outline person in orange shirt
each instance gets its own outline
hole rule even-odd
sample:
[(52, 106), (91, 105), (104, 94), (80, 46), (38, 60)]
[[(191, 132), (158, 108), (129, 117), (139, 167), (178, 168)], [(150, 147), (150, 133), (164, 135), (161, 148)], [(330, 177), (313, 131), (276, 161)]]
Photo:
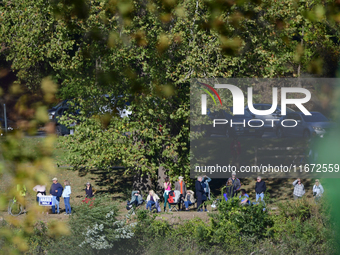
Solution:
[[(183, 202), (183, 200), (185, 196), (187, 191), (185, 182), (184, 181), (184, 177), (180, 176), (179, 175), (178, 180), (175, 184), (175, 190), (176, 190), (180, 191), (181, 195), (180, 196), (180, 203), (178, 205), (180, 212), (181, 210), (181, 205)], [(184, 208), (183, 204), (182, 207), (183, 208)]]

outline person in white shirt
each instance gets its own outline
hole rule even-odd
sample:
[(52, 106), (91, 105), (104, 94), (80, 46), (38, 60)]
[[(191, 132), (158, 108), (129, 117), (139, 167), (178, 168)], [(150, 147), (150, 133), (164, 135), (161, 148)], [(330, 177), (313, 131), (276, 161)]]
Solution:
[[(151, 191), (150, 189), (149, 194), (147, 197), (147, 202), (146, 209), (148, 209), (149, 208), (151, 212), (151, 210), (153, 205), (157, 204), (160, 198), (158, 196), (152, 189)], [(157, 205), (156, 206), (157, 208)]]
[(36, 195), (36, 200), (39, 204), (39, 197), (45, 195), (46, 195), (46, 185), (37, 185), (33, 188), (33, 192), (34, 190), (37, 194)]
[(315, 181), (315, 185), (313, 187), (313, 195), (315, 199), (316, 204), (320, 199), (324, 191), (324, 190), (319, 180), (320, 179), (316, 179)]
[(65, 209), (65, 213), (63, 214), (67, 215), (71, 214), (70, 198), (71, 190), (70, 182), (66, 180), (64, 182), (65, 187), (63, 191), (62, 196), (64, 199)]

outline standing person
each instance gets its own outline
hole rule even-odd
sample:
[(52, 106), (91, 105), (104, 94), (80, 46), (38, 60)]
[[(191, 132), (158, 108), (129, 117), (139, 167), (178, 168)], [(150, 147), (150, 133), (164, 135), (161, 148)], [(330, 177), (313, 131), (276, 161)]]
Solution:
[(205, 203), (207, 200), (207, 195), (206, 191), (207, 187), (207, 183), (204, 181), (204, 177), (202, 177), (202, 179), (201, 184), (204, 191), (204, 194), (202, 196), (202, 203), (204, 207), (204, 211), (207, 212), (208, 212), (206, 203)]
[(237, 194), (241, 188), (241, 183), (239, 179), (237, 177), (236, 179), (236, 174), (234, 171), (232, 174), (232, 177), (229, 178), (228, 181), (231, 180), (234, 187), (235, 195), (237, 195)]
[(203, 209), (201, 209), (202, 202), (202, 198), (204, 194), (204, 190), (201, 184), (202, 180), (202, 176), (198, 176), (198, 177), (195, 184), (196, 193), (197, 203), (197, 211), (202, 213)]
[(92, 190), (92, 185), (88, 182), (87, 181), (85, 190), (86, 198), (92, 198), (94, 195), (93, 188)]
[(46, 195), (46, 185), (35, 185), (37, 186), (33, 187), (33, 192), (34, 190), (37, 194), (36, 195), (36, 200), (38, 204), (39, 202), (39, 197), (45, 195)]
[(181, 191), (180, 192), (181, 194), (179, 200), (180, 202), (178, 203), (178, 207), (181, 212), (181, 205), (183, 202), (183, 200), (186, 194), (186, 189), (187, 191), (185, 183), (183, 180), (184, 179), (181, 175), (180, 177), (179, 175), (178, 180), (175, 184), (175, 190)]
[(55, 207), (57, 204), (57, 212), (59, 215), (59, 203), (60, 197), (62, 193), (63, 189), (62, 185), (59, 182), (58, 184), (58, 180), (56, 177), (52, 179), (53, 182), (50, 189), (50, 196), (51, 194), (53, 196), (52, 201), (52, 213), (55, 214)]
[(152, 189), (151, 191), (150, 189), (149, 194), (147, 197), (147, 202), (146, 209), (148, 209), (149, 208), (151, 212), (151, 210), (152, 206), (156, 204), (158, 202), (159, 198), (157, 194), (155, 194), (155, 193)]
[(293, 196), (294, 196), (294, 200), (301, 198), (302, 198), (302, 197), (305, 193), (305, 189), (303, 184), (301, 183), (301, 179), (299, 178), (293, 182), (294, 189)]
[(171, 190), (171, 186), (170, 179), (169, 177), (165, 177), (165, 181), (163, 185), (164, 186), (164, 190), (165, 190), (163, 195), (164, 199), (164, 213), (166, 210), (166, 204), (168, 203), (169, 208), (169, 211), (171, 207), (169, 203), (168, 202), (168, 199), (169, 193)]
[(316, 179), (315, 181), (315, 185), (313, 187), (313, 195), (315, 199), (316, 204), (320, 199), (324, 191), (324, 190), (319, 180), (320, 179)]
[(86, 188), (84, 189), (85, 193), (86, 196), (84, 200), (82, 200), (82, 202), (88, 204), (90, 201), (89, 207), (91, 207), (95, 204), (94, 203), (95, 198), (94, 197), (95, 191), (91, 184), (89, 183), (91, 182), (87, 182), (86, 184)]
[(211, 181), (211, 177), (210, 179), (206, 174), (204, 177), (203, 175), (202, 182), (202, 186), (204, 182), (204, 184), (203, 189), (204, 187), (205, 194), (210, 201), (210, 191), (209, 182)]
[(264, 202), (264, 194), (266, 190), (266, 185), (264, 181), (262, 180), (260, 176), (259, 177), (258, 175), (257, 180), (255, 187), (256, 197), (256, 203), (260, 197), (262, 202), (263, 200)]
[(64, 181), (65, 188), (62, 194), (62, 196), (64, 199), (65, 209), (65, 213), (64, 213), (65, 215), (70, 214), (71, 214), (70, 198), (71, 190), (70, 182), (67, 180)]
[(226, 189), (226, 194), (225, 192), (224, 196), (226, 200), (227, 201), (235, 196), (236, 191), (231, 179), (230, 178), (227, 182)]

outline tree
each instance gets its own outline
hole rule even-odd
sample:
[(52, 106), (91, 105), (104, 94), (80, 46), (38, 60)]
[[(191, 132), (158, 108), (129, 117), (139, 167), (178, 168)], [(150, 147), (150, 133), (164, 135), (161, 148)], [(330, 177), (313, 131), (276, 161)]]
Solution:
[[(6, 44), (6, 58), (18, 72), (18, 77), (31, 86), (30, 77), (35, 81), (48, 74), (60, 83), (59, 95), (64, 98), (82, 98), (85, 111), (76, 136), (67, 143), (75, 154), (71, 154), (72, 165), (104, 168), (121, 163), (130, 170), (139, 170), (152, 176), (156, 176), (156, 170), (161, 166), (169, 168), (171, 176), (189, 175), (189, 84), (190, 78), (220, 77), (293, 77), (309, 70), (320, 74), (321, 58), (327, 52), (338, 60), (338, 24), (325, 19), (326, 15), (333, 13), (329, 7), (333, 3), (326, 1), (307, 1), (296, 4), (294, 0), (232, 3), (219, 4), (211, 1), (191, 0), (174, 2), (156, 1), (105, 1), (97, 0), (90, 2), (84, 1), (56, 2), (52, 5), (42, 2), (4, 2), (1, 8), (3, 20), (0, 41)], [(129, 121), (117, 118), (112, 119), (109, 125), (105, 117), (89, 118), (89, 114), (96, 115), (92, 105), (105, 93), (115, 97), (126, 95), (134, 112)], [(126, 137), (115, 131), (118, 127), (134, 135)], [(110, 136), (120, 143), (104, 143), (103, 137), (110, 142)], [(26, 45), (24, 54), (16, 54), (22, 45)], [(105, 155), (97, 149), (105, 147)], [(126, 150), (122, 151), (120, 142), (126, 146)], [(118, 104), (125, 104), (124, 100), (119, 100)], [(19, 22), (16, 16), (21, 12)], [(36, 31), (37, 36), (29, 36)], [(78, 139), (76, 146), (73, 139)]]

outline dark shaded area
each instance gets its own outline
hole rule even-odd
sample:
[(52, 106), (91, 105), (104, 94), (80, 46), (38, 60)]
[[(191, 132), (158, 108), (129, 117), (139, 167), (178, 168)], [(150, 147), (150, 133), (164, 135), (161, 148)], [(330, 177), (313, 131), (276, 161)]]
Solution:
[[(134, 178), (132, 175), (128, 175), (124, 174), (126, 168), (122, 167), (113, 167), (108, 170), (100, 169), (88, 169), (84, 167), (78, 170), (78, 173), (80, 177), (84, 176), (88, 173), (94, 174), (96, 176), (91, 178), (93, 182), (93, 186), (98, 187), (109, 187), (105, 189), (96, 190), (96, 194), (114, 194), (114, 199), (126, 199), (130, 196), (132, 191), (134, 187), (133, 186)], [(145, 190), (144, 188), (140, 190)]]

